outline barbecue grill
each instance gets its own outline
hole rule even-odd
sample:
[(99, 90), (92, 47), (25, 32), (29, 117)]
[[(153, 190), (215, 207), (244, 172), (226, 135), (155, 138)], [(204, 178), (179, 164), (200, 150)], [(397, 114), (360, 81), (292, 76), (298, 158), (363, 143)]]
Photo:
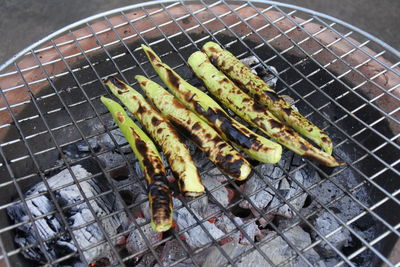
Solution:
[[(74, 23), (50, 35), (27, 48), (0, 66), (0, 141), (0, 213), (0, 235), (1, 261), (8, 266), (70, 266), (111, 264), (116, 265), (200, 266), (249, 264), (249, 258), (262, 260), (267, 265), (351, 265), (393, 266), (398, 264), (392, 254), (399, 249), (400, 223), (399, 135), (400, 131), (400, 86), (399, 52), (388, 45), (365, 32), (337, 19), (299, 7), (268, 1), (192, 1), (188, 2), (154, 1), (113, 10)], [(201, 86), (186, 64), (188, 56), (210, 40), (220, 44), (242, 59), (252, 57), (254, 71), (267, 73), (267, 78), (275, 79), (277, 93), (291, 97), (296, 107), (331, 136), (334, 143), (334, 156), (345, 162), (345, 166), (332, 169), (295, 157), (286, 151), (284, 160), (274, 166), (254, 163), (254, 174), (248, 182), (238, 183), (219, 173), (219, 185), (210, 188), (206, 182), (206, 194), (193, 200), (177, 195), (174, 210), (185, 209), (185, 214), (193, 219), (194, 224), (173, 229), (158, 239), (148, 233), (149, 220), (137, 217), (134, 212), (147, 203), (147, 197), (137, 197), (134, 189), (145, 189), (144, 180), (125, 140), (119, 136), (109, 114), (100, 101), (100, 95), (111, 95), (101, 80), (115, 74), (137, 89), (133, 76), (140, 73), (159, 82), (140, 46), (141, 42), (153, 48), (167, 64), (194, 85)], [(144, 241), (144, 248), (128, 253), (120, 248), (120, 242), (133, 231), (135, 239)], [(216, 169), (192, 146), (202, 176), (212, 176)], [(233, 225), (229, 231), (217, 236), (208, 226), (223, 215), (226, 225)], [(60, 228), (55, 234), (45, 237), (39, 221), (57, 220)], [(97, 241), (84, 246), (78, 232), (96, 228)], [(60, 192), (73, 187), (77, 195), (72, 205), (59, 202)], [(79, 206), (90, 214), (90, 219), (77, 225), (70, 222)], [(199, 233), (207, 241), (192, 247), (183, 236), (192, 232)], [(231, 248), (237, 244), (225, 241), (238, 232), (246, 246), (238, 252)], [(273, 201), (264, 208), (256, 203), (258, 194), (267, 190)], [(224, 203), (218, 201), (218, 192), (225, 188), (235, 193), (235, 197)], [(263, 231), (264, 238), (253, 238), (246, 229), (254, 224)], [(40, 197), (50, 200), (53, 206), (47, 211), (34, 200)], [(11, 218), (10, 211), (17, 206), (25, 213), (22, 220)], [(129, 225), (109, 230), (109, 223), (124, 219)], [(215, 207), (216, 212), (199, 216), (201, 210), (208, 206), (207, 201)], [(27, 252), (41, 255), (40, 263), (27, 259)], [(99, 213), (99, 200), (114, 204)], [(15, 239), (24, 240), (29, 236), (35, 238), (21, 247)], [(165, 251), (173, 246), (181, 252), (165, 256)], [(68, 241), (72, 249), (60, 248), (60, 240)], [(88, 187), (97, 185), (97, 194), (88, 194)], [(290, 252), (280, 255), (275, 246), (280, 246)], [(95, 262), (89, 256), (101, 246)], [(57, 185), (50, 177), (60, 177), (65, 180)], [(295, 231), (300, 231), (303, 238), (293, 238)], [(339, 247), (338, 238), (346, 236)], [(39, 216), (32, 208), (43, 211)]]

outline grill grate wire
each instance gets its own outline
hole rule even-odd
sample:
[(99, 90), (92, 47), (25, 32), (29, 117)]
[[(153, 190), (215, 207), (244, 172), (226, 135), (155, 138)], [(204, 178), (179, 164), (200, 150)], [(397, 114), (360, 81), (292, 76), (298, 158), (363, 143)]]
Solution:
[[(71, 165), (83, 160), (69, 161), (63, 155), (62, 148), (76, 141), (85, 140), (89, 145), (91, 157), (98, 161), (98, 156), (108, 151), (96, 152), (87, 140), (100, 134), (85, 134), (79, 125), (94, 118), (103, 125), (101, 134), (107, 132), (116, 148), (121, 148), (111, 133), (116, 127), (107, 127), (104, 121), (105, 112), (100, 112), (95, 103), (101, 96), (91, 96), (86, 93), (85, 86), (99, 82), (107, 76), (118, 74), (124, 81), (134, 85), (125, 73), (137, 68), (149, 78), (156, 77), (143, 67), (148, 62), (142, 61), (133, 53), (140, 51), (139, 48), (131, 50), (128, 44), (130, 38), (139, 37), (142, 43), (152, 46), (166, 41), (171, 48), (171, 52), (176, 52), (182, 63), (174, 66), (175, 70), (186, 66), (185, 59), (181, 51), (191, 46), (198, 48), (201, 41), (213, 40), (227, 47), (236, 43), (245, 47), (247, 51), (237, 56), (242, 57), (250, 55), (257, 57), (265, 68), (269, 62), (277, 58), (286, 62), (288, 67), (280, 71), (276, 78), (285, 86), (282, 92), (289, 90), (313, 111), (305, 116), (318, 114), (330, 125), (324, 128), (334, 127), (346, 138), (338, 143), (334, 147), (344, 146), (348, 141), (354, 143), (364, 154), (352, 162), (347, 162), (346, 167), (329, 174), (312, 162), (307, 161), (295, 170), (287, 171), (283, 165), (277, 164), (285, 174), (273, 181), (279, 182), (283, 177), (287, 177), (315, 199), (321, 208), (305, 218), (290, 202), (301, 194), (287, 199), (269, 182), (262, 178), (261, 174), (256, 171), (254, 175), (265, 182), (265, 188), (271, 188), (282, 203), (266, 213), (258, 209), (249, 196), (242, 193), (237, 185), (229, 179), (220, 186), (230, 185), (242, 194), (240, 201), (247, 201), (261, 214), (254, 219), (264, 218), (269, 221), (267, 215), (284, 205), (288, 205), (300, 219), (301, 223), (311, 228), (320, 238), (309, 246), (300, 250), (285, 237), (286, 232), (300, 223), (296, 223), (281, 231), (272, 221), (269, 225), (297, 254), (279, 265), (285, 265), (297, 256), (302, 258), (311, 267), (310, 261), (302, 254), (322, 242), (328, 243), (342, 260), (339, 264), (354, 266), (352, 259), (364, 251), (369, 250), (390, 267), (394, 264), (374, 246), (388, 235), (400, 236), (399, 230), (400, 224), (392, 225), (374, 211), (390, 200), (400, 206), (398, 196), (400, 188), (390, 192), (374, 180), (388, 170), (399, 176), (398, 164), (400, 160), (389, 162), (379, 156), (379, 151), (387, 145), (399, 149), (398, 141), (399, 134), (389, 138), (373, 127), (384, 120), (390, 120), (395, 123), (400, 124), (394, 116), (400, 108), (387, 112), (375, 103), (383, 96), (389, 96), (395, 100), (400, 101), (394, 93), (399, 84), (387, 90), (373, 80), (388, 72), (400, 76), (396, 68), (399, 63), (389, 66), (379, 58), (389, 52), (384, 50), (374, 56), (363, 48), (375, 41), (368, 40), (360, 44), (354, 43), (350, 36), (354, 34), (354, 29), (344, 34), (335, 29), (336, 22), (327, 23), (320, 15), (312, 14), (309, 19), (299, 23), (291, 17), (299, 11), (286, 12), (277, 3), (267, 4), (267, 8), (259, 9), (259, 4), (250, 2), (238, 2), (234, 4), (224, 1), (210, 2), (200, 1), (202, 8), (192, 10), (190, 4), (178, 3), (160, 3), (150, 13), (148, 6), (118, 11), (99, 17), (107, 26), (104, 30), (96, 32), (90, 20), (81, 25), (89, 29), (90, 34), (77, 37), (71, 28), (66, 32), (73, 40), (56, 44), (55, 38), (50, 38), (50, 46), (32, 49), (25, 55), (34, 57), (35, 65), (23, 69), (15, 62), (15, 71), (1, 72), (0, 79), (17, 74), (21, 84), (0, 90), (5, 106), (0, 110), (6, 110), (12, 118), (12, 123), (4, 123), (0, 128), (17, 127), (19, 138), (0, 144), (1, 168), (5, 167), (10, 175), (9, 181), (0, 184), (0, 187), (14, 186), (18, 193), (19, 201), (0, 205), (2, 210), (16, 203), (23, 203), (26, 209), (27, 205), (19, 182), (38, 175), (45, 184), (57, 210), (42, 217), (58, 212), (66, 226), (68, 223), (63, 214), (68, 207), (59, 207), (53, 192), (45, 180), (52, 168), (43, 169), (36, 159), (39, 155), (55, 149), (61, 155), (63, 162), (71, 174), (95, 220), (90, 223), (97, 223), (105, 237), (104, 243), (109, 244), (120, 265), (139, 254), (121, 258), (112, 243), (124, 233), (109, 237), (102, 226), (101, 221), (112, 214), (102, 217), (96, 216), (89, 201), (102, 195), (87, 199), (78, 181), (71, 169)], [(113, 184), (108, 170), (104, 169), (99, 162), (101, 173), (86, 177), (85, 180), (104, 174), (111, 189), (103, 195), (114, 193), (145, 241), (158, 264), (164, 266), (154, 247), (175, 238), (186, 252), (187, 256), (174, 265), (189, 258), (193, 264), (198, 265), (193, 255), (211, 246), (215, 246), (233, 267), (239, 259), (252, 251), (256, 250), (272, 265), (274, 264), (260, 246), (274, 238), (255, 243), (243, 229), (253, 221), (240, 226), (236, 224), (227, 208), (220, 207), (223, 213), (235, 224), (236, 228), (233, 232), (240, 231), (251, 244), (252, 248), (234, 258), (229, 257), (220, 244), (212, 236), (202, 224), (208, 218), (198, 218), (190, 207), (196, 200), (180, 199), (184, 207), (193, 215), (197, 224), (186, 229), (173, 231), (173, 235), (155, 244), (151, 244), (142, 230), (143, 225), (139, 225), (131, 214), (130, 209), (142, 203), (125, 204), (119, 192), (120, 189)], [(386, 231), (372, 241), (368, 241), (351, 228), (351, 224), (365, 215), (370, 215), (385, 226)], [(343, 228), (349, 230), (362, 244), (361, 248), (347, 256), (332, 245), (328, 239)], [(344, 221), (328, 208), (331, 204), (340, 200), (346, 195), (354, 202), (365, 210), (349, 221)], [(189, 249), (178, 237), (198, 224), (213, 242), (196, 250)], [(76, 85), (70, 92), (79, 91), (84, 95), (84, 101), (67, 104), (53, 82), (56, 78), (70, 76)], [(323, 235), (309, 222), (309, 218), (322, 210), (328, 212), (340, 223), (340, 227), (327, 235)], [(306, 188), (293, 177), (293, 172), (306, 166), (312, 166), (325, 178), (318, 183)], [(322, 203), (310, 190), (327, 181), (332, 183), (343, 192), (329, 203)], [(367, 184), (381, 193), (384, 197), (369, 207), (354, 196), (353, 192)], [(331, 179), (345, 170), (349, 168), (361, 176), (364, 180), (354, 187), (347, 189)], [(21, 224), (31, 223), (39, 218), (34, 218), (29, 212), (29, 221), (0, 229), (0, 245), (5, 263), (10, 266), (9, 257), (19, 254), (25, 247), (6, 251), (1, 235), (14, 230)], [(102, 62), (92, 62), (90, 53), (104, 53), (115, 69), (105, 76), (101, 75), (95, 67)], [(21, 177), (14, 177), (11, 163), (26, 160), (31, 160), (35, 166), (34, 173)], [(33, 152), (29, 140), (37, 136), (49, 134), (54, 146), (41, 151)], [(46, 120), (46, 115), (62, 111), (66, 111), (72, 122), (56, 127), (51, 127)], [(372, 175), (365, 174), (357, 166), (358, 162), (371, 157), (384, 167)], [(365, 131), (370, 131), (384, 140), (380, 145), (371, 149), (366, 147), (357, 140)], [(46, 128), (41, 132), (26, 136), (20, 125), (27, 120), (41, 120)], [(365, 107), (371, 107), (380, 112), (383, 116), (372, 123), (361, 120), (354, 114)], [(60, 144), (54, 132), (72, 126), (79, 134), (79, 138), (66, 143)], [(363, 128), (355, 133), (351, 134), (336, 126), (338, 122), (350, 117), (362, 124)], [(351, 93), (358, 96), (365, 103), (353, 110), (348, 110), (337, 101)], [(22, 143), (29, 154), (10, 160), (2, 148)], [(357, 92), (365, 83), (371, 83), (383, 93), (369, 100)], [(346, 93), (334, 99), (323, 90), (333, 82), (338, 82), (348, 89)], [(18, 119), (13, 109), (28, 104), (33, 104), (37, 112), (35, 116)], [(42, 111), (39, 101), (53, 96), (57, 97), (61, 104), (60, 108), (53, 111)], [(78, 120), (74, 119), (71, 108), (89, 104), (94, 114)], [(373, 61), (384, 68), (370, 79), (358, 69)], [(29, 96), (29, 100), (10, 104), (6, 93), (24, 89)], [(340, 79), (352, 71), (362, 76), (366, 81), (351, 87)], [(341, 108), (345, 115), (334, 120), (323, 114), (323, 109), (332, 104)], [(355, 51), (359, 51), (366, 55), (367, 59), (354, 67), (344, 59)], [(54, 92), (36, 98), (31, 87), (46, 82)], [(54, 265), (75, 255), (70, 254), (51, 262), (48, 254), (43, 245), (47, 240), (40, 240), (29, 247), (39, 246), (46, 257), (49, 265)], [(340, 38), (325, 46), (316, 36), (327, 31), (334, 31)], [(353, 48), (342, 55), (337, 55), (330, 47), (343, 40), (347, 41)], [(331, 76), (332, 80), (320, 86), (314, 83), (311, 78), (320, 71), (325, 71)], [(305, 75), (298, 68), (305, 61), (312, 61), (318, 65), (318, 71)], [(77, 75), (83, 68), (90, 68), (97, 79), (81, 83)], [(293, 44), (285, 50), (279, 52), (270, 42), (279, 38), (286, 38)], [(302, 95), (291, 88), (304, 81), (312, 85), (313, 90), (306, 95)], [(337, 76), (326, 68), (338, 62), (345, 64), (350, 69)], [(285, 55), (295, 49), (300, 50), (306, 58), (294, 63), (286, 59)], [(323, 95), (329, 101), (317, 108), (307, 99), (314, 94)], [(296, 71), (302, 78), (290, 85), (281, 77), (289, 71)], [(43, 63), (38, 54), (55, 49), (58, 59)], [(129, 57), (137, 64), (133, 67), (121, 68), (116, 60), (124, 55)], [(44, 78), (35, 80), (27, 81), (24, 74), (36, 68), (42, 72)], [(80, 44), (81, 40), (92, 37), (96, 39), (98, 46), (86, 51)], [(309, 54), (301, 45), (308, 41), (312, 41), (321, 45), (321, 49)], [(64, 56), (61, 49), (68, 44), (75, 44), (80, 52), (74, 55)], [(132, 162), (124, 155), (124, 161), (120, 166), (127, 166), (134, 181), (144, 186), (143, 181), (135, 178)], [(262, 60), (255, 51), (263, 46), (274, 52), (274, 56)], [(61, 61), (67, 69), (63, 72), (50, 74), (47, 67)], [(200, 26), (208, 35), (196, 41), (188, 33)], [(153, 25), (145, 31), (139, 30), (135, 25), (139, 20), (147, 17)], [(183, 28), (179, 22), (189, 17), (195, 19), (198, 25), (191, 29)], [(299, 29), (307, 34), (307, 38), (295, 42), (288, 34)], [(69, 60), (82, 55), (87, 65), (76, 68), (70, 65)], [(323, 52), (328, 52), (334, 58), (323, 65), (314, 57)], [(268, 27), (274, 27), (279, 33), (275, 36), (266, 38), (258, 32)], [(248, 22), (255, 17), (262, 17), (267, 23), (257, 30)], [(124, 38), (118, 32), (118, 28), (128, 24), (135, 34)], [(310, 33), (303, 26), (312, 22), (321, 24), (322, 28), (316, 33)], [(187, 14), (176, 18), (169, 10), (177, 6), (185, 8)], [(170, 20), (158, 25), (153, 16), (164, 11)], [(103, 43), (99, 36), (104, 33), (115, 34), (116, 40), (110, 43)], [(248, 36), (256, 36), (262, 42), (256, 47), (251, 47), (245, 42)], [(190, 41), (187, 45), (179, 46), (172, 41), (174, 37), (182, 35)], [(107, 50), (115, 45), (124, 47), (127, 51), (121, 54), (113, 55)], [(181, 31), (171, 35), (164, 31), (163, 27), (170, 24), (176, 25)], [(295, 25), (284, 32), (277, 23), (283, 20), (289, 20)], [(72, 234), (73, 229), (66, 227), (76, 246), (81, 259), (86, 263), (82, 250)], [(129, 19), (125, 12), (139, 10), (145, 15), (133, 20)], [(197, 16), (201, 11), (206, 11), (213, 15), (213, 19), (203, 22)], [(206, 27), (215, 21), (224, 26), (218, 32), (212, 32)], [(223, 43), (218, 36), (228, 33), (237, 39), (229, 43)], [(251, 8), (255, 13), (251, 16), (244, 18), (237, 12), (244, 8)], [(155, 30), (162, 38), (149, 42), (145, 34)], [(235, 27), (244, 25), (250, 30), (248, 34), (241, 36), (235, 31)], [(125, 22), (116, 25), (108, 18), (117, 14), (124, 18)], [(265, 11), (277, 11), (281, 16), (274, 20), (265, 15)], [(230, 25), (224, 21), (224, 16), (233, 15), (237, 18), (237, 22)], [(215, 14), (214, 7), (222, 5), (229, 10), (223, 14)], [(212, 193), (221, 187), (210, 190), (206, 190), (205, 198), (213, 199)], [(104, 93), (111, 95), (103, 85)], [(36, 235), (39, 232), (33, 224)]]

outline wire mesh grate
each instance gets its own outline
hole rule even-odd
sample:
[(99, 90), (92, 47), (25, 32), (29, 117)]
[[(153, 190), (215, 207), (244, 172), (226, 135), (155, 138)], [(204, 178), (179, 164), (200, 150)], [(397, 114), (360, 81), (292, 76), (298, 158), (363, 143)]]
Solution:
[[(0, 78), (0, 133), (1, 213), (0, 237), (1, 259), (10, 267), (17, 263), (30, 265), (22, 256), (33, 250), (42, 255), (41, 264), (54, 266), (71, 264), (72, 260), (80, 259), (85, 265), (93, 264), (87, 257), (94, 250), (111, 256), (113, 265), (207, 265), (204, 258), (221, 255), (220, 265), (241, 265), (256, 252), (265, 264), (283, 266), (291, 264), (316, 265), (312, 255), (322, 255), (334, 265), (362, 265), (366, 259), (374, 265), (385, 264), (393, 267), (396, 263), (389, 255), (399, 237), (400, 217), (394, 211), (400, 207), (399, 158), (399, 62), (393, 64), (384, 58), (399, 60), (399, 52), (363, 32), (335, 19), (292, 6), (269, 2), (234, 1), (201, 1), (181, 2), (159, 1), (107, 12), (72, 25), (34, 45), (1, 67)], [(176, 196), (180, 204), (173, 209), (185, 209), (195, 222), (191, 225), (171, 231), (161, 239), (153, 241), (146, 230), (149, 220), (139, 220), (136, 213), (148, 199), (130, 200), (132, 185), (145, 190), (144, 179), (137, 170), (137, 160), (127, 150), (128, 144), (116, 135), (117, 128), (99, 100), (102, 95), (112, 96), (101, 80), (115, 74), (137, 89), (133, 76), (140, 73), (159, 82), (139, 45), (143, 43), (152, 47), (164, 61), (190, 82), (200, 84), (193, 77), (186, 63), (187, 57), (211, 39), (227, 48), (240, 58), (255, 57), (259, 63), (253, 68), (276, 69), (277, 93), (291, 96), (299, 109), (333, 137), (335, 157), (347, 163), (345, 167), (328, 169), (307, 160), (288, 166), (287, 162), (276, 163), (277, 177), (268, 177), (261, 165), (255, 167), (253, 177), (260, 185), (250, 192), (243, 190), (244, 186), (226, 177), (218, 186), (206, 189), (206, 194), (195, 199)], [(119, 244), (132, 231), (144, 242), (145, 247), (133, 253), (122, 251)], [(38, 221), (55, 217), (62, 223), (63, 227), (52, 235), (44, 237)], [(224, 215), (233, 227), (217, 238), (207, 225)], [(191, 246), (182, 237), (199, 226), (208, 241), (200, 246)], [(21, 247), (14, 243), (15, 236), (24, 226), (31, 229), (38, 239)], [(31, 204), (42, 197), (48, 197), (54, 205), (53, 209), (38, 215), (30, 211)], [(102, 238), (88, 245), (83, 245), (77, 234), (94, 225)], [(80, 196), (76, 203), (63, 205), (58, 199), (60, 190), (75, 187)], [(70, 221), (71, 211), (84, 204), (91, 218), (77, 226)], [(68, 235), (73, 249), (51, 254), (47, 246)], [(237, 232), (247, 244), (246, 248), (235, 253), (228, 249), (226, 241)], [(11, 222), (7, 216), (7, 209), (20, 204), (27, 215), (20, 222)], [(278, 203), (261, 209), (254, 199), (267, 189)], [(249, 235), (247, 227), (266, 221), (266, 237), (259, 240)], [(167, 261), (161, 250), (173, 242), (180, 248), (181, 255), (172, 261)], [(246, 202), (253, 214), (240, 225), (233, 211)], [(225, 206), (215, 196), (222, 188), (229, 188), (238, 195)], [(49, 178), (65, 170), (72, 180), (57, 187), (51, 186)], [(130, 226), (110, 230), (107, 224), (113, 217), (125, 215)], [(111, 199), (117, 204), (107, 213), (100, 213), (93, 207), (104, 198)], [(278, 242), (290, 248), (290, 254), (278, 259), (269, 246)], [(326, 231), (316, 223), (323, 213), (336, 222), (336, 227)], [(303, 229), (311, 241), (302, 246), (290, 235), (298, 228)], [(196, 207), (207, 201), (216, 205), (215, 211), (199, 217)], [(74, 158), (66, 152), (77, 143), (84, 144), (88, 151)], [(88, 195), (85, 185), (99, 181), (105, 185), (98, 194)], [(308, 184), (298, 178), (300, 172), (314, 172), (321, 178)], [(351, 238), (351, 243), (339, 247), (333, 240), (345, 231)], [(27, 190), (41, 181), (46, 189), (34, 195), (26, 195)], [(296, 201), (305, 195), (314, 208), (297, 207)], [(76, 165), (89, 166), (92, 170), (82, 177), (76, 174)], [(102, 163), (110, 154), (117, 155), (117, 162), (111, 167)], [(105, 136), (111, 145), (99, 148), (93, 141)], [(281, 185), (286, 182), (298, 190), (289, 197)], [(207, 161), (200, 169), (202, 176), (214, 171)], [(276, 215), (286, 208), (291, 218), (285, 218)], [(350, 215), (336, 207), (347, 207), (356, 211)], [(124, 182), (115, 182), (122, 169)]]

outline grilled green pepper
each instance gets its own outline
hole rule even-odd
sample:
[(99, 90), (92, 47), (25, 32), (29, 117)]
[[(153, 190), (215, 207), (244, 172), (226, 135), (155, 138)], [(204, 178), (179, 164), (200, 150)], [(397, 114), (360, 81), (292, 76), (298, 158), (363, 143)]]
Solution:
[(252, 158), (262, 162), (271, 163), (275, 163), (279, 161), (281, 157), (282, 149), (280, 145), (265, 138), (253, 132), (249, 129), (232, 118), (224, 111), (222, 107), (209, 96), (200, 90), (189, 84), (168, 66), (161, 62), (160, 58), (147, 46), (141, 45), (154, 68), (163, 81), (174, 95), (188, 108), (214, 128), (224, 139), (230, 142), (235, 146), (243, 151)]
[(134, 153), (138, 159), (148, 185), (148, 191), (151, 216), (151, 226), (154, 231), (159, 232), (164, 232), (171, 228), (172, 224), (172, 201), (171, 194), (166, 177), (166, 172), (163, 165), (162, 160), (153, 142), (128, 116), (122, 107), (116, 102), (108, 98), (102, 96), (101, 101), (107, 108), (110, 112), (114, 120), (127, 140)]
[(217, 44), (213, 42), (207, 42), (201, 49), (212, 59), (214, 64), (244, 91), (254, 97), (259, 103), (264, 105), (280, 120), (293, 128), (298, 132), (311, 140), (323, 149), (327, 154), (332, 154), (332, 142), (329, 136), (308, 120), (297, 111), (293, 109), (289, 103), (288, 103), (272, 89), (259, 77), (255, 74), (244, 64), (228, 51), (223, 49)]
[(153, 138), (161, 147), (166, 157), (174, 175), (178, 179), (179, 183), (180, 191), (186, 196), (196, 197), (204, 193), (204, 188), (197, 169), (193, 161), (188, 148), (179, 137), (175, 130), (152, 105), (149, 104), (142, 95), (116, 77), (110, 77), (104, 82), (116, 97), (118, 97), (121, 101), (142, 125)]
[(178, 99), (168, 92), (158, 84), (150, 80), (143, 76), (138, 75), (134, 77), (138, 80), (141, 87), (148, 97), (161, 112), (168, 119), (186, 136), (194, 142), (221, 171), (237, 180), (245, 180), (251, 172), (251, 165), (244, 159), (242, 155), (220, 137), (216, 131), (210, 126), (182, 104)]
[(221, 101), (225, 105), (250, 124), (259, 129), (269, 136), (273, 138), (286, 147), (296, 153), (307, 158), (313, 159), (327, 166), (331, 167), (341, 165), (338, 161), (328, 154), (314, 147), (307, 141), (290, 128), (282, 123), (265, 107), (257, 103), (248, 95), (239, 88), (210, 62), (206, 54), (198, 51), (190, 56), (188, 60), (189, 65), (195, 73), (204, 83), (211, 93)]

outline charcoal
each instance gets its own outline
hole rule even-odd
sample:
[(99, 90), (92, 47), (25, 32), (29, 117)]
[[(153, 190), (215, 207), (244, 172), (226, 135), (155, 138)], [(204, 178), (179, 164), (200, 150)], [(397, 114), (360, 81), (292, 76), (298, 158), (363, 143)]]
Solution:
[[(219, 249), (214, 246), (210, 252), (205, 259), (205, 262), (201, 265), (204, 267), (225, 266), (228, 262), (228, 261), (225, 256), (221, 253)], [(223, 244), (221, 247), (225, 252), (231, 259), (236, 257), (240, 255), (244, 252), (249, 248), (248, 246), (244, 246), (234, 242), (228, 242), (230, 243)]]
[[(209, 190), (213, 192), (210, 194), (214, 197), (210, 199), (212, 200), (210, 201), (216, 201), (221, 205), (226, 208), (229, 204), (229, 193), (227, 189), (223, 186), (221, 185), (223, 184), (213, 177), (207, 174), (202, 175), (202, 179), (204, 186)], [(215, 188), (219, 188), (217, 189), (215, 191)]]
[(139, 193), (135, 201), (137, 203), (141, 203), (140, 206), (141, 213), (142, 213), (145, 219), (150, 220), (151, 218), (150, 208), (147, 194), (143, 193)]
[[(235, 225), (229, 217), (225, 215), (223, 215), (216, 219), (215, 224), (216, 226), (226, 234), (238, 228)], [(241, 231), (238, 231), (234, 232), (226, 237), (228, 238), (230, 242), (238, 243), (241, 237)], [(242, 225), (243, 221), (238, 217), (233, 217), (233, 219), (237, 225)]]
[[(337, 255), (333, 248), (334, 247), (340, 250), (344, 247), (347, 246), (352, 239), (349, 230), (345, 228), (343, 228), (326, 239), (332, 245), (330, 245), (323, 241), (318, 245), (316, 249), (322, 256), (327, 257), (333, 257)], [(334, 218), (332, 214), (326, 211), (322, 211), (324, 212), (319, 213), (313, 222), (314, 227), (324, 236), (330, 233), (340, 227), (339, 222)], [(312, 231), (312, 237), (317, 240), (322, 238), (316, 233)]]
[[(201, 247), (211, 242), (213, 242), (199, 224), (198, 225), (195, 219), (188, 210), (184, 207), (179, 207), (182, 205), (179, 199), (173, 198), (174, 208), (174, 212), (173, 212), (175, 220), (179, 229), (182, 230), (194, 225), (197, 225), (197, 226), (188, 230), (183, 233), (184, 238), (188, 245), (193, 248)], [(208, 231), (213, 238), (217, 239), (223, 236), (224, 234), (221, 230), (216, 227), (215, 224), (206, 221), (201, 224), (208, 230)], [(193, 210), (193, 212), (200, 221), (202, 218), (197, 212)]]
[(203, 196), (201, 197), (195, 198), (189, 197), (185, 197), (185, 198), (188, 203), (188, 207), (192, 210), (197, 214), (204, 218), (206, 215), (208, 208), (209, 203), (208, 198), (207, 196)]
[[(130, 228), (134, 229), (135, 230), (131, 231), (126, 241), (126, 248), (129, 253), (132, 254), (139, 252), (144, 252), (148, 250), (148, 246), (139, 230), (135, 228), (134, 224), (131, 224)], [(141, 218), (137, 218), (136, 221), (140, 226), (139, 226), (142, 231), (144, 235), (148, 240), (151, 246), (154, 246), (154, 244), (162, 239), (162, 233), (156, 232), (153, 231), (149, 223), (145, 224), (146, 220), (147, 219)], [(138, 258), (140, 255), (139, 253)]]
[(91, 139), (87, 139), (87, 142), (83, 140), (75, 143), (77, 148), (79, 152), (90, 152), (90, 148), (92, 148), (95, 152), (98, 151), (99, 147), (99, 143), (97, 140), (97, 138), (89, 138)]
[[(187, 258), (187, 254), (185, 251), (182, 246), (177, 240), (173, 239), (174, 240), (167, 241), (164, 246), (161, 254), (160, 258), (163, 263), (163, 264), (168, 266), (174, 263), (183, 258)], [(179, 263), (178, 266), (192, 266), (191, 264), (183, 263)]]
[[(228, 236), (230, 242), (239, 243), (243, 245), (251, 245), (250, 239), (251, 240), (255, 241), (255, 237), (260, 235), (261, 233), (256, 223), (253, 222), (245, 226), (242, 225), (246, 223), (240, 218), (233, 216), (232, 220), (227, 215), (222, 215), (216, 220), (215, 225), (220, 229), (226, 234), (236, 229), (240, 226), (242, 227), (242, 231), (238, 230), (239, 231), (234, 232)], [(250, 240), (244, 236), (243, 231), (249, 236)]]
[(265, 65), (268, 67), (264, 69), (264, 67), (258, 59), (258, 58), (254, 56), (250, 56), (242, 59), (240, 61), (247, 66), (251, 68), (252, 68), (252, 73), (256, 74), (257, 75), (265, 81), (268, 85), (269, 86), (274, 89), (277, 83), (278, 79), (277, 77), (278, 73), (277, 69), (273, 66), (269, 65)]
[[(274, 265), (281, 264), (293, 256), (296, 257), (282, 266), (306, 266), (308, 265), (283, 238), (274, 232), (270, 232), (264, 239), (265, 240), (272, 239), (263, 244), (258, 244), (260, 248)], [(300, 227), (297, 226), (284, 233), (285, 236), (290, 242), (294, 246), (299, 250), (303, 249), (311, 244), (311, 239), (308, 233), (307, 233)], [(234, 262), (240, 267), (255, 266), (271, 266), (268, 262), (257, 250), (253, 250), (247, 255)], [(220, 266), (228, 263), (227, 259), (222, 255), (218, 249), (214, 247), (214, 248), (207, 257), (207, 259), (203, 266)], [(222, 245), (225, 252), (232, 258), (233, 258), (250, 249), (253, 246), (246, 246), (233, 242)], [(302, 254), (313, 266), (325, 266), (316, 252), (312, 249), (309, 249)]]
[[(58, 212), (56, 214), (45, 216), (43, 218), (35, 220), (35, 224), (39, 232), (39, 236), (36, 235), (32, 223), (27, 223), (19, 227), (14, 241), (20, 246), (26, 246), (35, 242), (39, 239), (55, 238), (47, 242), (44, 242), (44, 246), (48, 253), (51, 260), (54, 260), (68, 253), (77, 251), (69, 233), (65, 232), (58, 237), (54, 236), (64, 231), (66, 227), (63, 223)], [(94, 217), (88, 208), (87, 203), (85, 202), (66, 209), (64, 212), (70, 228), (78, 230), (73, 230), (73, 234), (82, 250), (105, 239), (97, 223), (93, 223)], [(45, 194), (26, 201), (27, 205), (34, 218), (56, 209), (53, 202), (48, 195), (47, 190), (43, 182), (36, 185), (26, 192), (26, 197), (31, 197), (43, 193)], [(115, 197), (109, 194), (90, 201), (92, 207), (97, 216), (104, 216), (123, 207), (116, 201)], [(71, 185), (60, 189), (54, 190), (55, 197), (61, 207), (73, 204), (84, 200), (76, 185)], [(110, 216), (101, 220), (102, 224), (106, 233), (111, 236), (117, 234), (117, 228), (124, 227), (127, 223), (127, 218), (125, 213), (120, 213), (117, 215)], [(65, 169), (54, 176), (47, 179), (50, 188), (58, 188), (69, 183), (74, 182), (69, 170)], [(84, 251), (84, 256), (88, 262), (94, 261), (99, 257), (105, 255), (112, 257), (110, 253), (110, 249), (107, 244), (102, 244)], [(80, 185), (86, 197), (89, 198), (97, 195), (103, 191), (104, 186), (102, 186), (93, 179), (80, 182)], [(7, 209), (7, 213), (14, 223), (18, 223), (28, 220), (28, 216), (26, 211), (22, 204), (17, 204)], [(25, 257), (42, 263), (46, 262), (44, 255), (37, 247), (33, 247), (22, 252)], [(91, 175), (79, 165), (72, 166), (72, 171), (78, 180)], [(78, 227), (92, 221), (92, 223), (86, 226), (80, 228)]]
[[(246, 182), (243, 187), (243, 194), (250, 195), (250, 199), (253, 203), (255, 207), (254, 207), (247, 201), (240, 202), (240, 207), (250, 209), (256, 208), (267, 211), (271, 209), (271, 213), (289, 218), (293, 217), (295, 213), (286, 203), (288, 202), (298, 211), (302, 208), (307, 197), (306, 192), (301, 188), (299, 184), (303, 185), (306, 188), (319, 181), (320, 179), (314, 170), (306, 166), (292, 173), (288, 177), (282, 169), (285, 168), (289, 173), (291, 169), (296, 168), (302, 164), (302, 159), (298, 156), (289, 151), (285, 151), (282, 155), (281, 163), (283, 168), (276, 165), (266, 164), (262, 164), (256, 167), (261, 176), (255, 175)], [(280, 196), (277, 196), (275, 192), (270, 188), (269, 184), (273, 184), (274, 188), (279, 192)], [(257, 190), (258, 192), (254, 194)]]

